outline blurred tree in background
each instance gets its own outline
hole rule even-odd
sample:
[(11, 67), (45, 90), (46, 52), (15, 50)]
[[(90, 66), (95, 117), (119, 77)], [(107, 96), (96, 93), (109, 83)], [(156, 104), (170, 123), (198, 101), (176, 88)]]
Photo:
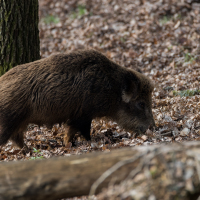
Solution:
[(40, 59), (40, 50), (39, 35), (38, 24), (39, 20), (38, 13), (38, 0), (11, 0), (13, 1), (5, 0), (0, 0), (0, 75), (4, 74), (8, 70), (17, 65), (26, 63)]

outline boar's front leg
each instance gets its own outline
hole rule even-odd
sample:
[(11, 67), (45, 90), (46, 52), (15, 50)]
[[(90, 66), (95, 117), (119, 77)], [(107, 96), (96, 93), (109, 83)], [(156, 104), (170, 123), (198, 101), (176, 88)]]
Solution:
[(68, 142), (72, 142), (73, 138), (77, 132), (79, 132), (84, 136), (86, 140), (91, 140), (90, 132), (91, 126), (91, 121), (93, 120), (83, 119), (80, 119), (76, 120), (69, 120), (67, 124), (69, 126), (68, 129), (67, 135), (64, 138), (64, 142), (66, 146)]

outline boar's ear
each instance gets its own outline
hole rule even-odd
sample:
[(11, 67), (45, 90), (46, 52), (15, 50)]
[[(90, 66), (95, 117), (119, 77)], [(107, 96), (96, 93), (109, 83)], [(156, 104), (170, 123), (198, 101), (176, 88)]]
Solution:
[(140, 81), (138, 77), (134, 74), (130, 72), (129, 74), (124, 77), (124, 79), (122, 87), (122, 99), (125, 103), (129, 103), (131, 99), (136, 99), (138, 95), (139, 89), (139, 83)]

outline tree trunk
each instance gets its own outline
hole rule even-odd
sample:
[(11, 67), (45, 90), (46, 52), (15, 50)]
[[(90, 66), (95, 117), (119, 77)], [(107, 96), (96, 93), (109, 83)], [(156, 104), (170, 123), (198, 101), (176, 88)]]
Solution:
[[(189, 142), (184, 144), (165, 145), (130, 148), (125, 148), (112, 151), (108, 153), (93, 153), (84, 155), (31, 161), (0, 163), (0, 200), (12, 200), (10, 199), (31, 200), (35, 199), (39, 200), (46, 199), (50, 200), (84, 195), (100, 193), (99, 192), (110, 184), (111, 186), (122, 181), (122, 183), (117, 189), (113, 189), (114, 193), (105, 191), (101, 194), (106, 194), (108, 199), (124, 199), (128, 196), (134, 197), (134, 199), (147, 199), (153, 195), (157, 199), (182, 199), (195, 200), (200, 193), (200, 159), (199, 155), (200, 142)], [(126, 183), (131, 183), (130, 185)]]
[(7, 71), (11, 68), (17, 65), (26, 63), (40, 59), (40, 54), (39, 35), (38, 24), (39, 20), (38, 13), (38, 0), (0, 0), (0, 75), (4, 74)]

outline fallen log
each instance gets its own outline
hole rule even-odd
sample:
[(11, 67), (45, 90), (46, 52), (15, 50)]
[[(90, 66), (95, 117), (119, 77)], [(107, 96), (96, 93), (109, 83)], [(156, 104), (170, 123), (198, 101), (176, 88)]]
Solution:
[[(152, 146), (145, 146), (120, 149), (105, 153), (103, 152), (67, 157), (60, 157), (41, 160), (0, 163), (0, 200), (18, 199), (21, 200), (46, 199), (50, 200), (91, 194), (96, 194), (109, 185), (117, 184), (123, 181), (131, 182), (133, 187), (131, 190), (142, 192), (144, 196), (153, 194), (157, 199), (164, 194), (169, 193), (169, 200), (173, 194), (178, 193), (185, 197), (189, 194), (200, 194), (200, 142), (187, 142), (189, 143), (180, 144)], [(137, 190), (137, 189), (142, 187), (142, 191)], [(129, 191), (124, 191), (127, 196)]]

